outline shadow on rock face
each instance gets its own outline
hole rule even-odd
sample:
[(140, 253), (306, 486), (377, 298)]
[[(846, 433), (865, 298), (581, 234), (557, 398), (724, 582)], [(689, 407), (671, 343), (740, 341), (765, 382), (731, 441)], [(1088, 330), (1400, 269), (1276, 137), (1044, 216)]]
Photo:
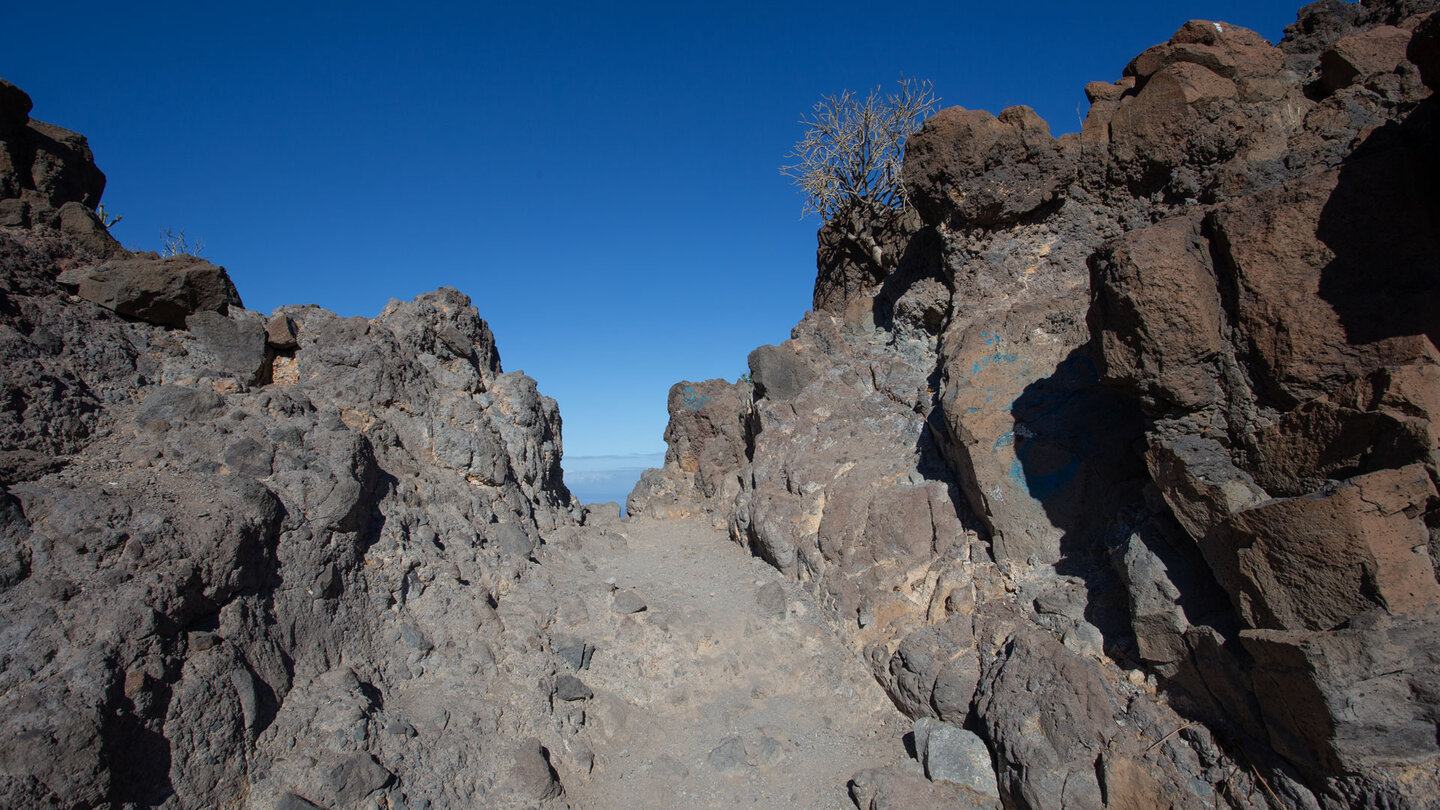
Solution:
[(132, 802), (144, 806), (157, 804), (174, 795), (174, 787), (169, 777), (172, 755), (169, 741), (160, 733), (146, 727), (134, 714), (120, 714), (108, 725), (104, 740), (104, 755), (111, 763), (117, 775), (114, 786), (115, 796), (121, 802)]
[(1338, 182), (1322, 210), (1315, 236), (1335, 255), (1320, 271), (1319, 295), (1335, 309), (1350, 344), (1366, 344), (1390, 338), (1424, 335), (1440, 346), (1440, 196), (1434, 192), (1440, 185), (1440, 103), (1432, 97), (1401, 123), (1388, 125), (1371, 134), (1339, 171)]
[(1142, 490), (1146, 480), (1144, 463), (1136, 449), (1143, 436), (1144, 421), (1136, 402), (1103, 385), (1086, 343), (1069, 353), (1050, 374), (1028, 385), (1012, 405), (1014, 458), (1009, 475), (1033, 498), (1041, 504), (1049, 521), (1062, 532), (1056, 572), (1082, 579), (1089, 597), (1084, 617), (1103, 632), (1106, 652), (1115, 655), (1118, 647), (1127, 647), (1130, 633), (1124, 587), (1106, 559), (1105, 535), (1124, 510), (1143, 503)]

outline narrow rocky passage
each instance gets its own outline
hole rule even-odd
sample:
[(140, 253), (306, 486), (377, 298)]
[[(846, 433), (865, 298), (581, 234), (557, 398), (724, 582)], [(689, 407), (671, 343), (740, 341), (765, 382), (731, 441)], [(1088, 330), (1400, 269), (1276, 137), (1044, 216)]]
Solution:
[(548, 645), (510, 658), (514, 666), (534, 668), (533, 677), (553, 679), (551, 734), (541, 734), (565, 788), (567, 801), (575, 808), (852, 807), (845, 784), (859, 770), (907, 760), (902, 738), (910, 726), (867, 672), (861, 660), (824, 624), (810, 595), (703, 522), (632, 519), (603, 526), (559, 529), (537, 553), (540, 563), (500, 604), (500, 615), (511, 630), (526, 621), (550, 623), (530, 638), (549, 637)]

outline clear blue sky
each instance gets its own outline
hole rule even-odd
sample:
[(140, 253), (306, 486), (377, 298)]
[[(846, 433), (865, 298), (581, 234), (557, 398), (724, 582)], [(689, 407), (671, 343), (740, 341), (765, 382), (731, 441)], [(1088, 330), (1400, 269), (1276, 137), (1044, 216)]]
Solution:
[(1029, 103), (1060, 133), (1078, 129), (1088, 80), (1114, 80), (1131, 57), (1193, 18), (1231, 21), (1276, 41), (1301, 2), (1210, 0), (1158, 3), (853, 3), (809, 3), (194, 3), (22, 3), (5, 11), (7, 38), (0, 74), (32, 94), (36, 117), (86, 134), (107, 177), (106, 208), (125, 217), (113, 232), (127, 246), (156, 249), (165, 226), (205, 239), (207, 256), (228, 268), (249, 308), (267, 312), (282, 304), (317, 303), (342, 314), (374, 316), (386, 302), (450, 284), (469, 294), (495, 331), (506, 370), (525, 370), (561, 405), (566, 455), (637, 454), (662, 449), (666, 391), (675, 380), (740, 376), (752, 347), (781, 341), (811, 303), (816, 221), (799, 219), (801, 199), (777, 171), (801, 130), (796, 120), (823, 94), (893, 83), (900, 74), (931, 79), (944, 104), (992, 110)]

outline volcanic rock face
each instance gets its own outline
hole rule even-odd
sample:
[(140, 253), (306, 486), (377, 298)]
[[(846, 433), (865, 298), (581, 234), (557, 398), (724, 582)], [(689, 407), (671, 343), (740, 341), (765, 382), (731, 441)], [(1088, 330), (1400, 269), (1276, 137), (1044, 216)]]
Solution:
[(0, 806), (351, 807), (372, 796), (393, 806), (457, 806), (481, 799), (490, 807), (564, 804), (531, 712), (502, 713), (508, 701), (534, 701), (536, 685), (507, 679), (494, 662), (509, 640), (493, 607), (516, 583), (544, 532), (572, 522), (573, 503), (560, 478), (560, 421), (556, 408), (524, 374), (503, 374), (493, 336), (466, 296), (447, 288), (388, 306), (376, 319), (344, 318), (314, 307), (287, 307), (268, 318), (246, 310), (224, 270), (201, 260), (122, 251), (91, 213), (104, 184), (81, 137), (28, 118), (29, 98), (0, 82), (0, 372), (6, 393), (0, 423)]
[(667, 449), (664, 469), (647, 470), (627, 501), (627, 515), (667, 518), (685, 518), (704, 513), (715, 514), (733, 499), (741, 487), (737, 472), (744, 461), (746, 452), (745, 415), (749, 408), (750, 386), (716, 379), (702, 382), (680, 382), (670, 388), (668, 403), (670, 417), (665, 434)]
[[(1440, 558), (1440, 270), (1440, 174), (1433, 2), (1321, 3), (1305, 7), (1279, 47), (1225, 22), (1194, 21), (1135, 58), (1117, 81), (1089, 84), (1090, 112), (1080, 133), (1055, 139), (1030, 109), (941, 111), (907, 142), (904, 175), (914, 205), (871, 228), (899, 242), (881, 276), (822, 228), (815, 305), (784, 344), (751, 354), (754, 400), (728, 403), (712, 419), (745, 426), (743, 437), (690, 430), (672, 402), (672, 434), (684, 434), (686, 457), (709, 459), (706, 477), (740, 482), (733, 499), (694, 491), (667, 457), (670, 509), (709, 510), (728, 518), (733, 538), (821, 595), (836, 622), (905, 713), (965, 726), (989, 746), (1006, 807), (1429, 807), (1440, 792), (1437, 562)], [(866, 771), (852, 789), (863, 807), (925, 794), (910, 774)]]

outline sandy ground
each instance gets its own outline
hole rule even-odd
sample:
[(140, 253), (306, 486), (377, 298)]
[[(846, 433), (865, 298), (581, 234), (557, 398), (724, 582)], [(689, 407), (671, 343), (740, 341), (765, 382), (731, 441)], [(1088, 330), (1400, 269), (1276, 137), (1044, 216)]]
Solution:
[(566, 787), (566, 800), (575, 808), (703, 808), (736, 807), (853, 808), (845, 786), (856, 771), (906, 759), (902, 737), (911, 727), (872, 679), (861, 660), (824, 625), (809, 594), (702, 522), (633, 519), (603, 527), (571, 529), (540, 550), (542, 575), (527, 588), (535, 601), (556, 600), (544, 612), (553, 616), (552, 635), (595, 647), (587, 666), (576, 671), (564, 662), (552, 669), (555, 679), (574, 674), (594, 695), (569, 701), (554, 697), (562, 738), (551, 742), (552, 760)]

